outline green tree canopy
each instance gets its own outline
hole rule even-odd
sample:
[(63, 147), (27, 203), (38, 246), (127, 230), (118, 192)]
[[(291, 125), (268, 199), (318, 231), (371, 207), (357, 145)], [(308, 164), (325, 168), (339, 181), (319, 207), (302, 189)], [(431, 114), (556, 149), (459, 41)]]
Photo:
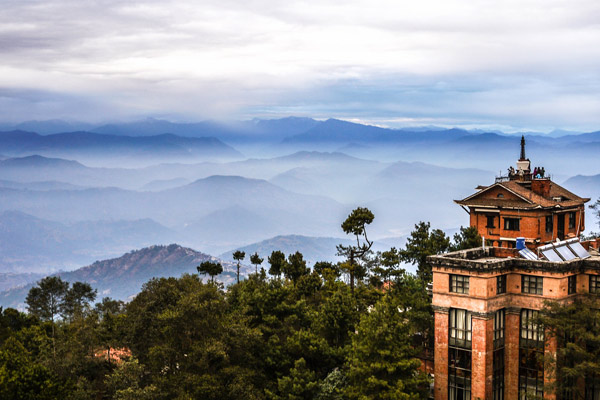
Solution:
[(272, 276), (276, 276), (278, 277), (282, 274), (286, 264), (287, 263), (286, 258), (284, 253), (278, 250), (272, 252), (268, 258), (268, 262), (270, 266), (268, 273)]
[(223, 268), (221, 264), (217, 262), (209, 261), (203, 261), (197, 268), (198, 272), (202, 274), (208, 274), (211, 278), (211, 282), (214, 283), (214, 277), (222, 273), (223, 272)]
[(551, 353), (547, 354), (546, 362), (547, 368), (553, 375), (552, 384), (546, 385), (545, 390), (558, 394), (565, 393), (571, 393), (574, 399), (585, 399), (585, 383), (595, 381), (597, 386), (600, 380), (600, 301), (596, 295), (587, 295), (576, 299), (570, 303), (547, 302), (538, 315), (538, 323), (544, 328), (546, 341), (551, 337), (557, 341), (558, 348), (555, 356)]
[(239, 283), (240, 279), (240, 261), (244, 259), (245, 257), (245, 253), (244, 251), (236, 250), (233, 254), (233, 259), (237, 261), (237, 269), (236, 273), (237, 283)]
[(352, 337), (352, 349), (350, 353), (347, 367), (348, 371), (349, 385), (346, 391), (347, 398), (354, 399), (411, 399), (426, 398), (429, 387), (427, 376), (418, 370), (421, 361), (416, 358), (417, 351), (412, 345), (413, 328), (407, 315), (393, 296), (387, 294), (367, 313), (363, 315), (357, 328), (357, 334)]
[(432, 278), (432, 272), (431, 267), (427, 262), (427, 256), (440, 254), (449, 250), (450, 246), (450, 240), (442, 230), (436, 229), (431, 230), (430, 222), (419, 222), (415, 227), (407, 241), (405, 248), (400, 251), (400, 256), (403, 261), (412, 263), (417, 265), (417, 275), (426, 282), (431, 282)]
[(250, 260), (253, 265), (255, 266), (255, 273), (258, 273), (258, 265), (261, 265), (264, 260), (264, 259), (259, 256), (257, 252), (254, 253), (254, 254), (250, 256)]
[(461, 226), (459, 232), (455, 234), (453, 238), (453, 242), (450, 247), (450, 251), (462, 250), (480, 247), (482, 246), (482, 238), (479, 234), (477, 228), (473, 226), (465, 228)]
[(356, 241), (356, 245), (351, 245), (347, 246), (341, 245), (337, 245), (337, 254), (346, 258), (348, 262), (341, 264), (341, 268), (349, 273), (351, 290), (354, 291), (355, 281), (355, 277), (357, 273), (358, 265), (358, 260), (366, 256), (374, 243), (367, 238), (366, 226), (374, 221), (374, 215), (368, 208), (358, 207), (351, 212), (341, 226), (343, 231), (347, 234), (354, 234)]

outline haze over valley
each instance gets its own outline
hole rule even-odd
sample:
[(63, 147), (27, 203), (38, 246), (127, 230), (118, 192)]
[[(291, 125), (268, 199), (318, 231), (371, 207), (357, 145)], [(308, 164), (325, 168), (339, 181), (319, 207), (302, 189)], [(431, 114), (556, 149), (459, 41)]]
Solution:
[[(6, 127), (0, 136), (0, 269), (8, 286), (17, 286), (46, 274), (72, 270), (140, 248), (174, 243), (230, 261), (232, 251), (239, 248), (265, 256), (275, 249), (303, 252), (310, 263), (336, 259), (335, 245), (351, 239), (344, 235), (339, 225), (355, 206), (367, 206), (376, 216), (368, 231), (378, 251), (400, 246), (418, 221), (430, 221), (433, 227), (452, 232), (468, 224), (468, 215), (451, 201), (470, 195), (478, 184), (488, 185), (517, 160), (520, 134), (432, 127), (389, 129), (330, 119), (289, 118), (231, 123), (210, 122), (183, 124), (151, 119), (134, 123), (86, 126), (86, 131), (60, 132), (72, 126), (62, 121), (36, 121)], [(600, 195), (598, 188), (600, 133), (557, 132), (553, 134), (526, 132), (527, 154), (534, 166), (544, 166), (556, 182), (592, 199)], [(594, 229), (596, 222), (588, 215), (588, 231)], [(586, 163), (573, 163), (578, 159), (585, 159)]]

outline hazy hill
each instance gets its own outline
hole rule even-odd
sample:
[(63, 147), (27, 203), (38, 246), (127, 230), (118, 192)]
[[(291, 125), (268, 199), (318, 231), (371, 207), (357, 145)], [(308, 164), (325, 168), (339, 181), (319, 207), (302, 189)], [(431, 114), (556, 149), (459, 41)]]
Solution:
[(231, 250), (219, 255), (219, 258), (233, 262), (232, 253), (237, 250), (246, 252), (246, 263), (250, 255), (256, 252), (265, 259), (264, 268), (268, 270), (268, 266), (267, 257), (274, 251), (279, 250), (283, 252), (287, 255), (300, 251), (311, 266), (318, 261), (338, 261), (338, 257), (336, 257), (336, 245), (341, 244), (348, 245), (352, 243), (350, 240), (344, 238), (322, 237), (314, 237), (299, 235), (280, 235), (269, 239)]
[(134, 247), (139, 247), (153, 243), (167, 242), (173, 238), (173, 232), (151, 220), (117, 221), (84, 221), (72, 224), (65, 224), (39, 218), (17, 211), (7, 211), (0, 214), (0, 272), (48, 272), (60, 269), (67, 269), (92, 261), (98, 257), (110, 256)]
[(0, 292), (8, 290), (14, 288), (20, 287), (36, 281), (44, 277), (44, 274), (36, 273), (0, 273)]
[[(138, 293), (144, 283), (155, 277), (177, 277), (184, 273), (197, 273), (196, 267), (201, 263), (208, 260), (221, 262), (224, 268), (224, 272), (218, 279), (226, 284), (234, 282), (236, 267), (231, 263), (225, 262), (209, 255), (175, 244), (165, 246), (153, 246), (129, 252), (120, 257), (101, 261), (97, 261), (90, 265), (70, 272), (62, 272), (58, 274), (62, 279), (71, 282), (79, 281), (91, 283), (92, 287), (98, 290), (98, 299), (108, 296), (116, 299), (127, 300)], [(10, 290), (0, 293), (0, 305), (6, 307), (22, 306), (25, 298), (32, 284), (24, 287)], [(245, 275), (251, 271), (248, 267), (242, 266), (241, 274)]]
[(82, 131), (52, 134), (43, 136), (35, 133), (22, 131), (12, 131), (8, 132), (0, 132), (0, 152), (9, 155), (25, 155), (34, 153), (47, 155), (70, 156), (76, 155), (83, 156), (95, 156), (102, 155), (116, 157), (156, 158), (165, 159), (176, 157), (192, 159), (200, 157), (213, 159), (226, 158), (242, 158), (241, 154), (215, 137), (183, 137), (165, 133), (153, 136), (141, 136), (137, 137), (95, 133)]

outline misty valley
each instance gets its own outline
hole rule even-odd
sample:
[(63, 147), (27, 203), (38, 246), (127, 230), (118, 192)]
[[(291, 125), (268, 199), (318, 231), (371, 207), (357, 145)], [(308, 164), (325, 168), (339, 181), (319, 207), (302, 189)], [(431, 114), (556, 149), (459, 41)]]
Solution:
[[(177, 276), (185, 272), (194, 272), (196, 264), (207, 259), (222, 260), (225, 270), (220, 281), (233, 282), (232, 252), (238, 249), (267, 256), (274, 250), (303, 253), (310, 266), (319, 261), (336, 261), (336, 245), (349, 242), (339, 223), (357, 206), (368, 207), (376, 216), (369, 230), (376, 251), (401, 246), (417, 222), (430, 221), (432, 226), (451, 233), (468, 224), (468, 215), (452, 201), (469, 195), (477, 183), (488, 185), (516, 159), (521, 133), (526, 136), (531, 164), (545, 167), (555, 182), (595, 200), (600, 194), (600, 132), (506, 133), (432, 127), (389, 129), (330, 119), (289, 118), (228, 123), (207, 122), (186, 124), (151, 119), (133, 123), (84, 127), (60, 121), (35, 121), (1, 128), (0, 137), (0, 291), (0, 305), (19, 305), (31, 284), (44, 276), (59, 272), (67, 280), (87, 280), (104, 295), (127, 300), (152, 276)], [(129, 290), (121, 287), (127, 281), (108, 273), (112, 259), (133, 271), (142, 270)], [(596, 222), (590, 212), (586, 230), (594, 230)], [(243, 274), (254, 272), (246, 259)], [(147, 265), (163, 265), (154, 270)]]

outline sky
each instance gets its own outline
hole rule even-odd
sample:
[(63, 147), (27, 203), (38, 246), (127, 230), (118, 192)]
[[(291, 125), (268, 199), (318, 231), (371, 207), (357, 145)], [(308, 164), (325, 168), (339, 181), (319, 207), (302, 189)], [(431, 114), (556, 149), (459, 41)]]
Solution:
[(306, 1), (290, 0), (119, 1), (115, 0), (2, 0), (0, 19), (0, 122), (17, 122), (27, 120), (62, 119), (95, 123), (154, 117), (179, 120), (274, 118), (292, 115), (319, 118), (339, 118), (385, 126), (433, 125), (541, 130), (568, 129), (583, 131), (600, 130), (600, 3), (596, 0), (485, 0), (383, 0)]

